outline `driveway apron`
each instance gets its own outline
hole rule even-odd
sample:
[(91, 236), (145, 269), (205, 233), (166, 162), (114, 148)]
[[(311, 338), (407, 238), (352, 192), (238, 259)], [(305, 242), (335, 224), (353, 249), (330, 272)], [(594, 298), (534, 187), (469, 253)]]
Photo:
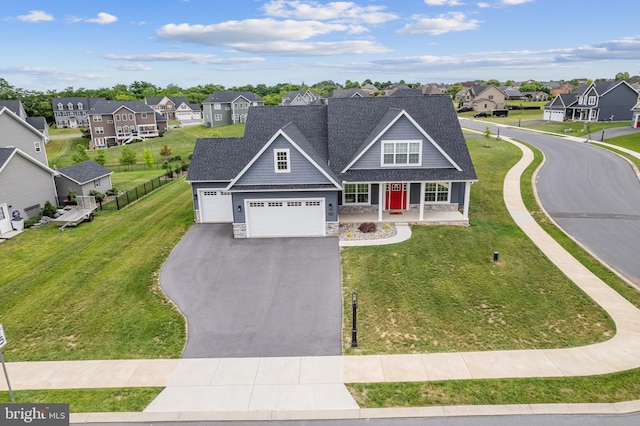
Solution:
[(173, 300), (188, 320), (188, 339), (183, 358), (321, 356), (341, 355), (341, 330), (342, 316), (341, 273), (337, 238), (293, 238), (233, 239), (230, 224), (195, 224), (175, 248), (160, 273), (160, 283), (167, 296)]

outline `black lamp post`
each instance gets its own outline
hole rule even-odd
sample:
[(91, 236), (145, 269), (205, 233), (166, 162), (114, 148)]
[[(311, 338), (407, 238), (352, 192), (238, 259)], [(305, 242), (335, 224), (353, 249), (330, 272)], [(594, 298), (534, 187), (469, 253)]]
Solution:
[(356, 347), (358, 346), (357, 339), (357, 292), (353, 290), (352, 295), (352, 338), (351, 347)]

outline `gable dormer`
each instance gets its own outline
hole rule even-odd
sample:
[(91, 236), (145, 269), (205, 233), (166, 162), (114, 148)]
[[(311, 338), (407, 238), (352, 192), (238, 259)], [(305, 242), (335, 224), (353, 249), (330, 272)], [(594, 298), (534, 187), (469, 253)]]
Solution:
[(74, 103), (70, 102), (67, 104), (68, 110), (73, 110), (73, 104)]
[(63, 110), (64, 108), (63, 104), (62, 103), (58, 103), (57, 106), (58, 110)]
[(453, 168), (461, 170), (458, 166), (426, 131), (420, 127), (414, 119), (404, 110), (390, 109), (365, 141), (353, 159), (341, 173), (351, 170), (364, 170), (394, 168)]
[(229, 187), (245, 186), (278, 185), (294, 185), (298, 184), (313, 185), (329, 185), (338, 188), (339, 184), (335, 176), (328, 167), (323, 166), (323, 161), (314, 151), (302, 133), (293, 125), (286, 125), (284, 129), (280, 129), (263, 147), (240, 173), (234, 178)]
[(78, 110), (82, 110), (83, 109), (83, 105), (82, 102), (78, 102), (77, 106)]

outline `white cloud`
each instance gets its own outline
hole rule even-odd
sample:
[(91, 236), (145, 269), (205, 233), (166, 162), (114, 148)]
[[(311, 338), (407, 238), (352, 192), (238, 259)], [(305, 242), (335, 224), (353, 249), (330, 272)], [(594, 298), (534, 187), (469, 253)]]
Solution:
[(368, 24), (377, 24), (399, 19), (396, 14), (385, 12), (387, 6), (362, 6), (350, 1), (336, 1), (323, 4), (316, 1), (286, 0), (272, 0), (263, 7), (267, 15), (282, 18), (291, 18), (305, 20), (315, 20), (341, 22), (361, 23)]
[(196, 43), (205, 45), (230, 47), (240, 51), (263, 54), (280, 55), (315, 55), (381, 53), (389, 50), (371, 41), (365, 40), (353, 40), (330, 42), (301, 42), (312, 38), (338, 32), (352, 34), (364, 31), (363, 27), (343, 24), (315, 21), (299, 21), (290, 19), (282, 21), (267, 18), (265, 19), (250, 19), (242, 21), (229, 21), (217, 24), (206, 25), (172, 24), (165, 25), (157, 31), (158, 37), (169, 40)]
[(483, 2), (480, 2), (476, 4), (479, 8), (489, 8), (491, 4)]
[(502, 0), (502, 3), (508, 5), (517, 5), (522, 4), (533, 1), (534, 0)]
[(100, 25), (110, 24), (115, 22), (119, 19), (117, 17), (108, 13), (103, 12), (99, 12), (97, 16), (98, 17), (94, 18), (87, 19), (84, 21), (91, 23), (102, 24)]
[(21, 21), (34, 23), (41, 22), (53, 21), (55, 20), (53, 16), (41, 10), (31, 10), (28, 14), (24, 15), (20, 15), (16, 18)]
[(434, 18), (418, 16), (418, 15), (413, 16), (413, 22), (406, 25), (396, 33), (400, 34), (420, 34), (424, 33), (432, 35), (439, 35), (451, 32), (457, 32), (461, 31), (474, 30), (478, 29), (479, 24), (481, 21), (473, 19), (468, 19), (464, 13), (460, 12), (450, 12), (450, 13), (438, 15)]
[(424, 0), (426, 5), (431, 6), (458, 6), (463, 4), (463, 3), (457, 0)]
[(111, 65), (108, 67), (115, 69), (123, 71), (152, 71), (152, 68), (147, 65), (143, 64), (117, 64), (115, 65)]
[(159, 52), (161, 53), (139, 54), (107, 54), (103, 55), (104, 58), (112, 60), (153, 62), (164, 61), (177, 61), (188, 62), (198, 64), (227, 64), (250, 63), (262, 62), (265, 59), (259, 57), (247, 58), (222, 58), (216, 55), (210, 54), (184, 53), (168, 52)]

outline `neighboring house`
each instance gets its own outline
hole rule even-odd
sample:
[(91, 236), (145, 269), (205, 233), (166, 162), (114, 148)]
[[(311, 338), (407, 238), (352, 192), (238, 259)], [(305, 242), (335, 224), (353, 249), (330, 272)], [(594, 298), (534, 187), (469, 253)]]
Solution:
[(179, 97), (164, 96), (160, 97), (149, 97), (145, 98), (145, 103), (168, 120), (177, 120), (181, 122), (185, 122), (202, 121), (202, 111), (200, 105), (190, 103), (187, 97)]
[(292, 91), (282, 96), (281, 105), (286, 106), (291, 106), (306, 105), (317, 104), (322, 103), (321, 96), (314, 91), (310, 90), (303, 91)]
[[(77, 196), (90, 196), (92, 190), (104, 193), (112, 188), (111, 176), (114, 172), (90, 160), (67, 167), (63, 168), (57, 170), (58, 174), (55, 178), (55, 182), (58, 193), (60, 197), (66, 197), (70, 190), (74, 190)], [(64, 203), (59, 202), (60, 205)]]
[(422, 86), (422, 91), (423, 95), (445, 95), (447, 94), (446, 89), (444, 86), (435, 84), (427, 84)]
[(522, 100), (524, 96), (518, 89), (513, 87), (507, 86), (500, 86), (499, 89), (504, 93), (506, 101), (507, 100)]
[(101, 148), (129, 143), (135, 140), (158, 137), (160, 132), (166, 132), (168, 128), (166, 118), (156, 112), (149, 106), (139, 101), (121, 101), (105, 100), (95, 104), (89, 113), (89, 125), (91, 136), (89, 149)]
[(39, 215), (47, 200), (56, 205), (56, 191), (54, 181), (55, 171), (49, 168), (45, 149), (46, 136), (33, 127), (29, 122), (6, 107), (0, 107), (0, 233), (5, 233), (11, 230), (10, 220), (13, 212), (17, 211), (21, 218), (30, 218)]
[(633, 116), (632, 121), (632, 127), (636, 128), (640, 128), (640, 103), (639, 101), (632, 109)]
[(571, 94), (559, 94), (552, 100), (543, 106), (543, 119), (548, 121), (559, 122), (564, 121), (567, 116), (567, 111), (571, 112), (570, 106), (576, 102), (575, 96)]
[(461, 98), (461, 106), (467, 106), (473, 108), (474, 111), (490, 111), (504, 109), (505, 107), (505, 94), (494, 85), (476, 85), (465, 89)]
[(46, 153), (45, 146), (48, 141), (48, 137), (31, 124), (29, 119), (24, 115), (16, 113), (14, 109), (10, 109), (2, 104), (12, 102), (16, 102), (20, 103), (20, 107), (16, 111), (23, 111), (20, 101), (0, 101), (0, 147), (14, 147), (19, 148), (22, 152), (38, 161), (48, 167), (48, 161)]
[(548, 100), (549, 96), (547, 93), (540, 91), (536, 91), (538, 92), (522, 92), (522, 94), (523, 98), (532, 101), (544, 101)]
[(450, 98), (445, 96), (422, 96), (418, 97), (381, 97), (334, 99), (326, 104), (294, 107), (268, 107), (251, 109), (243, 138), (211, 138), (197, 139), (187, 180), (192, 186), (195, 221), (232, 223), (235, 237), (335, 236), (338, 232), (339, 215), (368, 214), (381, 221), (390, 214), (414, 214), (416, 223), (424, 222), (434, 211), (451, 213), (460, 219), (458, 224), (468, 224), (470, 186), (477, 179), (465, 141)]
[(0, 100), (0, 110), (4, 107), (11, 111), (15, 114), (20, 118), (28, 123), (36, 129), (46, 137), (46, 141), (48, 141), (49, 135), (48, 130), (48, 126), (45, 118), (41, 116), (32, 117), (28, 117), (25, 111), (21, 101), (17, 100)]
[(214, 127), (242, 123), (246, 122), (247, 115), (250, 107), (260, 106), (264, 106), (264, 101), (253, 93), (249, 92), (241, 92), (221, 91), (214, 93), (203, 102), (203, 114), (205, 127)]
[(28, 155), (18, 148), (8, 147), (1, 147), (0, 152), (0, 233), (11, 231), (11, 226), (8, 222), (16, 210), (21, 218), (26, 219), (38, 216), (47, 201), (55, 206), (57, 204), (54, 180), (55, 171)]
[(374, 85), (370, 83), (368, 83), (366, 84), (361, 86), (361, 88), (360, 88), (363, 92), (367, 93), (371, 96), (373, 96), (377, 91), (378, 93), (378, 88)]
[(52, 108), (56, 126), (58, 128), (68, 128), (89, 127), (89, 112), (97, 102), (107, 100), (104, 98), (70, 97), (64, 98), (52, 98)]
[(590, 84), (581, 86), (570, 94), (571, 101), (563, 95), (559, 95), (550, 102), (544, 106), (543, 119), (553, 121), (561, 121), (558, 108), (561, 103), (565, 105), (564, 113), (562, 120), (588, 121), (624, 121), (633, 119), (633, 108), (638, 102), (638, 92), (625, 81), (615, 81), (597, 81)]
[(560, 94), (568, 94), (574, 91), (575, 90), (575, 86), (566, 83), (561, 85), (554, 87), (551, 88), (551, 96), (554, 97)]
[(335, 89), (330, 92), (327, 96), (327, 98), (358, 98), (371, 97), (368, 93), (360, 88), (351, 88), (349, 89)]

